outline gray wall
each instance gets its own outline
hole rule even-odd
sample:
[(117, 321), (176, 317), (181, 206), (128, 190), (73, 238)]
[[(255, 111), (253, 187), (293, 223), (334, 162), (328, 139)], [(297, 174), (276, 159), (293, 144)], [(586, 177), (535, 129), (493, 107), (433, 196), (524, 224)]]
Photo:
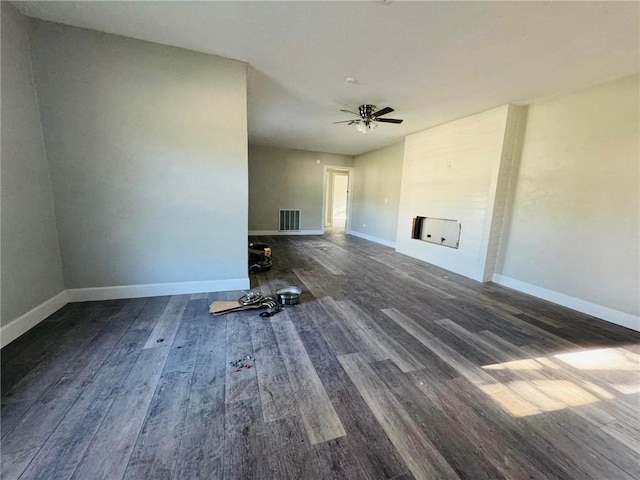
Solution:
[(354, 197), (351, 230), (379, 239), (394, 243), (396, 239), (404, 149), (404, 140), (385, 148), (354, 157), (355, 168)]
[(3, 326), (62, 291), (64, 287), (51, 190), (35, 91), (33, 85), (27, 19), (17, 12), (10, 3), (2, 1), (1, 6), (1, 69), (2, 73), (1, 164), (1, 291), (1, 322)]
[(274, 231), (278, 229), (278, 210), (282, 208), (301, 209), (301, 230), (321, 230), (323, 226), (322, 212), (323, 200), (324, 165), (343, 166), (353, 167), (353, 157), (342, 155), (258, 146), (249, 146), (249, 231)]
[(51, 173), (66, 288), (77, 288), (246, 278), (247, 191), (246, 65), (241, 62), (88, 30), (34, 20), (32, 32), (33, 62), (45, 140)]
[(497, 272), (510, 279), (635, 316), (628, 325), (640, 329), (637, 318), (640, 313), (640, 246), (640, 177), (639, 146), (640, 142), (639, 95), (640, 76), (636, 75), (604, 84), (569, 96), (529, 105), (518, 175), (514, 183), (512, 205), (498, 261)]

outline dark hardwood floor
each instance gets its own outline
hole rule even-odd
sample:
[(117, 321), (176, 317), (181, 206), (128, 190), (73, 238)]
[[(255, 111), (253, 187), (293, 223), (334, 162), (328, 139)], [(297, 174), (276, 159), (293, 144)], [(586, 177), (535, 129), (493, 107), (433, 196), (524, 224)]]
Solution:
[[(291, 283), (304, 288), (301, 302), (268, 319), (251, 310), (212, 318), (207, 312), (210, 301), (238, 299), (240, 292), (217, 293), (69, 304), (2, 350), (2, 479), (403, 479), (639, 479), (640, 430), (640, 334), (492, 284), (481, 284), (398, 254), (391, 249), (350, 236), (334, 235), (321, 237), (267, 237), (256, 239), (272, 245), (275, 265), (271, 271), (251, 276), (253, 287), (266, 293)], [(251, 367), (234, 372), (229, 363), (249, 355)]]

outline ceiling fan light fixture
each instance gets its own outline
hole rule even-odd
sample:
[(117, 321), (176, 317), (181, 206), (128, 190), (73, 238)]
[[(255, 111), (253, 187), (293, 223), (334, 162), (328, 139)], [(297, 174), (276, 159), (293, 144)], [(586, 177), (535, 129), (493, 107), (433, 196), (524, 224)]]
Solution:
[(365, 134), (372, 130), (376, 129), (378, 125), (375, 121), (371, 120), (365, 120), (362, 122), (360, 122), (356, 124), (356, 129), (360, 132)]

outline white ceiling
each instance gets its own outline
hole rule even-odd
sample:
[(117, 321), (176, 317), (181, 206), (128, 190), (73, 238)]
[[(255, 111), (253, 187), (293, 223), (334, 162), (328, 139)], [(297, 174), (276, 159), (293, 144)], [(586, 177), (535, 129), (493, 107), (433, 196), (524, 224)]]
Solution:
[[(393, 2), (371, 1), (347, 2), (248, 2), (176, 2), (28, 1), (14, 3), (19, 10), (30, 16), (246, 61), (250, 65), (248, 79), (249, 136), (250, 143), (356, 155), (400, 141), (405, 135), (507, 103), (521, 104), (572, 92), (639, 71), (639, 2)], [(364, 136), (352, 127), (331, 123), (350, 118), (338, 109), (356, 110), (361, 103), (393, 107), (397, 111), (387, 117), (404, 118), (403, 125), (381, 124), (376, 131)], [(347, 76), (356, 77), (358, 84), (345, 83)]]

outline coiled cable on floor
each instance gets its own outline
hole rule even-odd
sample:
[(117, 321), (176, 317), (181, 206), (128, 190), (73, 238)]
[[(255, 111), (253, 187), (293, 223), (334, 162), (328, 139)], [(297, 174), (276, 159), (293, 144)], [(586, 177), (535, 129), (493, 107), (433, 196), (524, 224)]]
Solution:
[(247, 306), (259, 304), (263, 302), (265, 298), (261, 292), (254, 292), (251, 291), (247, 292), (243, 292), (246, 294), (238, 299), (238, 303), (244, 306)]

